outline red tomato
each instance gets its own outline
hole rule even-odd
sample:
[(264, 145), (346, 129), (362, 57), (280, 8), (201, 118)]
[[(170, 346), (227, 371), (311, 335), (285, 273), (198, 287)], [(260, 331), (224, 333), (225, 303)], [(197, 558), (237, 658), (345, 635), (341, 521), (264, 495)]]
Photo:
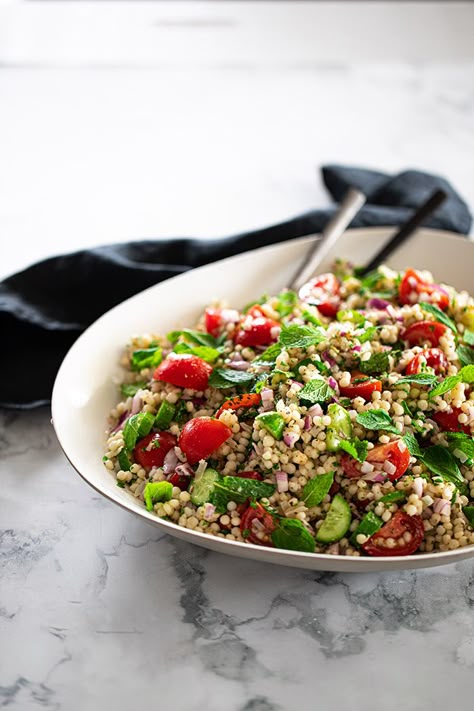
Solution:
[(458, 421), (458, 417), (463, 411), (459, 408), (452, 408), (452, 412), (440, 411), (432, 414), (432, 419), (437, 423), (441, 430), (452, 432), (463, 432), (467, 434), (471, 434), (471, 429), (469, 424), (462, 424)]
[(252, 307), (242, 320), (237, 328), (234, 338), (234, 343), (245, 347), (264, 346), (276, 341), (278, 337), (277, 333), (271, 331), (276, 328), (280, 328), (280, 324), (274, 320), (261, 315), (253, 315), (253, 313), (258, 314), (258, 311), (250, 312), (256, 307)]
[(179, 438), (179, 446), (186, 456), (188, 462), (192, 465), (202, 459), (206, 459), (222, 444), (232, 435), (231, 429), (219, 420), (209, 417), (202, 416), (190, 420), (184, 425)]
[[(366, 400), (370, 400), (372, 393), (376, 391), (381, 392), (382, 390), (382, 382), (377, 379), (371, 378), (357, 371), (351, 374), (351, 383), (347, 386), (343, 386), (339, 385), (340, 395), (353, 399), (357, 397), (361, 397)], [(359, 380), (362, 382), (353, 382)]]
[[(275, 526), (272, 515), (264, 509), (264, 507), (257, 503), (249, 505), (245, 511), (241, 516), (240, 528), (246, 540), (259, 545), (263, 545), (272, 546), (271, 533), (275, 530)], [(263, 538), (259, 538), (257, 534), (263, 534)], [(257, 520), (261, 525), (255, 523)]]
[(222, 324), (222, 315), (220, 309), (210, 308), (205, 309), (205, 326), (207, 333), (208, 333), (215, 337), (219, 335)]
[(242, 395), (234, 397), (224, 402), (222, 406), (219, 409), (216, 414), (217, 419), (223, 411), (227, 409), (237, 410), (243, 407), (247, 408), (248, 407), (258, 406), (261, 401), (261, 395), (257, 393), (247, 393)]
[(419, 301), (423, 301), (437, 305), (440, 309), (445, 310), (449, 305), (449, 298), (447, 293), (438, 285), (434, 284), (430, 284), (423, 280), (419, 274), (414, 269), (408, 269), (405, 274), (399, 286), (399, 299), (402, 304), (412, 304)]
[(340, 285), (335, 275), (331, 273), (327, 273), (319, 276), (311, 280), (300, 289), (299, 294), (300, 299), (316, 306), (322, 315), (330, 318), (334, 318), (339, 309), (340, 301), (339, 295)]
[(417, 355), (411, 360), (410, 360), (405, 369), (405, 373), (408, 375), (417, 374), (422, 372), (422, 366), (425, 364), (433, 369), (438, 374), (442, 374), (447, 370), (448, 364), (447, 358), (442, 351), (436, 348), (431, 348), (425, 350)]
[[(418, 549), (424, 537), (424, 530), (423, 519), (418, 515), (411, 516), (401, 511), (397, 511), (389, 521), (366, 541), (362, 546), (363, 550), (369, 555), (374, 556), (403, 556), (412, 554)], [(390, 538), (395, 541), (395, 546), (390, 548), (386, 546), (386, 541)]]
[[(383, 472), (384, 476), (391, 481), (399, 479), (406, 471), (409, 465), (410, 459), (410, 455), (407, 446), (401, 438), (390, 443), (376, 446), (371, 450), (369, 450), (366, 461), (373, 465), (377, 471)], [(343, 454), (341, 458), (341, 464), (347, 477), (352, 478), (359, 478), (363, 476), (360, 470), (360, 463), (348, 454)], [(383, 469), (383, 465), (385, 461), (389, 461), (396, 469), (394, 473), (389, 475)]]
[(447, 329), (446, 325), (433, 321), (420, 321), (412, 324), (402, 333), (402, 339), (408, 342), (410, 346), (420, 345), (425, 342), (429, 342), (433, 346), (438, 346), (440, 337), (443, 336)]
[(237, 472), (236, 471), (235, 476), (243, 478), (257, 480), (262, 481), (263, 477), (259, 472), (255, 471), (240, 471), (242, 472)]
[(177, 440), (175, 436), (165, 432), (159, 432), (150, 434), (138, 441), (133, 451), (133, 455), (135, 462), (139, 463), (142, 467), (149, 468), (154, 466), (159, 467), (163, 465), (164, 458), (170, 449), (177, 445)]
[(207, 388), (209, 376), (212, 371), (212, 366), (202, 359), (197, 356), (188, 354), (179, 354), (171, 353), (158, 367), (153, 376), (154, 380), (159, 380), (170, 383), (178, 387), (191, 389), (202, 391)]
[(175, 471), (167, 477), (167, 481), (169, 481), (173, 486), (177, 486), (183, 491), (187, 490), (192, 477), (185, 474), (180, 474)]

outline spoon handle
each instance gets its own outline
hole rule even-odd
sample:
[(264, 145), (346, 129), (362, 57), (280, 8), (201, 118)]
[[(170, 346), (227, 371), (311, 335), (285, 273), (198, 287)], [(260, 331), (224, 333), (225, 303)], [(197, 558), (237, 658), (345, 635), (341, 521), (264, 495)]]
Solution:
[(333, 247), (339, 238), (344, 232), (352, 220), (366, 200), (366, 196), (361, 192), (354, 189), (350, 189), (344, 198), (338, 210), (323, 230), (321, 237), (311, 246), (309, 251), (289, 285), (290, 289), (297, 291), (308, 281), (313, 277), (320, 263)]

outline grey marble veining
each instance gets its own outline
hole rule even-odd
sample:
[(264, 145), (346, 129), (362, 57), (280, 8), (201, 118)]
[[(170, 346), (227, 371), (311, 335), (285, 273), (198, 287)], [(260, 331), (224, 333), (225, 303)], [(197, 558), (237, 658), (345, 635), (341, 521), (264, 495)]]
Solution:
[(33, 413), (0, 415), (0, 449), (2, 478), (0, 552), (1, 569), (0, 618), (1, 642), (0, 705), (18, 711), (40, 708), (50, 711), (112, 708), (121, 711), (137, 704), (181, 710), (206, 708), (210, 711), (284, 711), (300, 707), (377, 711), (443, 709), (455, 698), (466, 705), (472, 697), (474, 666), (474, 570), (471, 561), (419, 572), (349, 575), (307, 572), (228, 557), (177, 541), (112, 505), (93, 491), (74, 473), (58, 448), (46, 410)]

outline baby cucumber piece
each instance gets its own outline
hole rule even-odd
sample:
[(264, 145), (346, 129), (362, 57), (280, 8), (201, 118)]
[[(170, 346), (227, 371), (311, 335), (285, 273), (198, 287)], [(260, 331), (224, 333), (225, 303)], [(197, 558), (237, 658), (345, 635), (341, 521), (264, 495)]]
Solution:
[(349, 529), (352, 517), (350, 508), (348, 503), (341, 495), (337, 494), (334, 497), (322, 526), (318, 530), (316, 536), (316, 541), (320, 543), (327, 544), (335, 542), (341, 539)]
[(200, 476), (195, 478), (191, 494), (191, 502), (197, 506), (200, 506), (209, 501), (211, 495), (214, 490), (215, 483), (219, 479), (219, 475), (217, 471), (208, 467)]

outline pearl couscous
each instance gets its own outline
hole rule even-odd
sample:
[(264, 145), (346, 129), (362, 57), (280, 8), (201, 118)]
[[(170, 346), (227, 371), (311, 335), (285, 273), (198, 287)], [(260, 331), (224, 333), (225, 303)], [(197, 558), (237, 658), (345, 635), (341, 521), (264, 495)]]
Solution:
[(301, 551), (356, 556), (383, 556), (453, 550), (474, 543), (474, 301), (468, 294), (434, 282), (431, 274), (410, 269), (401, 274), (384, 267), (362, 278), (349, 265), (338, 261), (333, 272), (313, 279), (297, 293), (286, 290), (271, 298), (267, 296), (241, 310), (218, 304), (208, 307), (195, 328), (178, 330), (164, 337), (150, 334), (133, 338), (123, 355), (122, 399), (112, 411), (104, 463), (122, 487), (144, 503), (148, 510), (182, 527), (240, 542)]

